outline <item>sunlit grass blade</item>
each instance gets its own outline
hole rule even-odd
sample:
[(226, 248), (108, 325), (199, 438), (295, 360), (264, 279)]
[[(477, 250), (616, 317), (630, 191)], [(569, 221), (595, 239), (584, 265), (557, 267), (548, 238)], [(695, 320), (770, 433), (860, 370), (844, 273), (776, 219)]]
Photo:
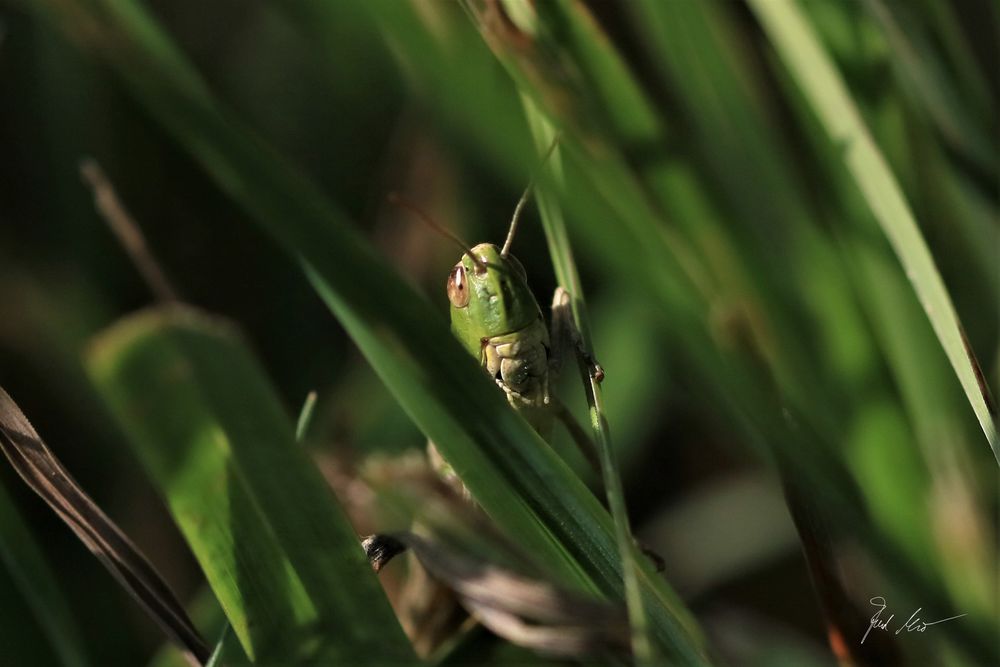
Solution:
[[(340, 212), (314, 186), (230, 118), (207, 94), (179, 54), (135, 4), (103, 3), (104, 11), (83, 10), (101, 38), (77, 31), (78, 22), (62, 24), (87, 46), (100, 52), (121, 76), (129, 89), (206, 170), (212, 178), (288, 251), (303, 260), (315, 287), (408, 414), (437, 445), (488, 514), (565, 584), (621, 599), (622, 579), (610, 518), (590, 492), (538, 435), (510, 407), (452, 336), (444, 321), (426, 316), (430, 306), (360, 238)], [(706, 661), (702, 640), (688, 611), (663, 604), (652, 617), (652, 632), (664, 653), (689, 664)], [(658, 576), (641, 581), (657, 600), (671, 599)], [(57, 4), (60, 19), (74, 16)]]
[(238, 637), (233, 630), (231, 625), (227, 624), (224, 629), (222, 636), (216, 645), (206, 667), (225, 667), (231, 665), (239, 665), (250, 664), (241, 647)]
[[(870, 310), (878, 309), (887, 313), (877, 330), (898, 382), (903, 405), (912, 422), (915, 438), (904, 441), (909, 446), (915, 440), (926, 466), (908, 471), (903, 466), (908, 457), (891, 455), (893, 445), (881, 444), (880, 449), (895, 465), (881, 472), (874, 465), (865, 477), (877, 479), (865, 487), (872, 497), (873, 513), (879, 515), (887, 531), (903, 533), (896, 539), (914, 550), (914, 558), (922, 563), (934, 558), (939, 562), (942, 579), (960, 608), (974, 615), (989, 615), (991, 603), (985, 592), (991, 588), (989, 582), (995, 575), (987, 517), (978, 511), (974, 498), (977, 484), (971, 480), (959, 486), (954, 482), (975, 465), (969, 459), (969, 449), (960, 447), (957, 442), (941, 447), (956, 433), (961, 433), (960, 416), (961, 396), (954, 390), (942, 396), (937, 387), (954, 387), (954, 381), (946, 360), (939, 350), (927, 347), (936, 343), (931, 330), (921, 319), (923, 315), (903, 276), (896, 271), (891, 256), (860, 247), (852, 249), (859, 271), (873, 288), (865, 296)], [(899, 508), (878, 505), (877, 493), (890, 479), (895, 483), (923, 486), (919, 492), (900, 497), (927, 497), (927, 508), (916, 516), (924, 517), (922, 524), (909, 527), (899, 520)], [(964, 515), (963, 538), (957, 544), (941, 516)], [(855, 459), (878, 456), (876, 449), (862, 452), (859, 447)], [(946, 564), (963, 564), (955, 568), (942, 567)], [(878, 479), (880, 472), (886, 479)]]
[(317, 400), (317, 393), (314, 391), (310, 391), (303, 404), (296, 422), (295, 436), (297, 441), (301, 443), (305, 438), (311, 424)]
[(751, 0), (751, 6), (788, 69), (809, 101), (831, 139), (843, 153), (843, 159), (856, 184), (897, 254), (973, 409), (998, 463), (1000, 459), (995, 406), (974, 354), (967, 342), (949, 295), (907, 202), (887, 163), (872, 139), (841, 77), (796, 5), (789, 0)]
[(36, 620), (46, 634), (49, 645), (65, 667), (76, 667), (88, 664), (77, 623), (42, 550), (4, 488), (0, 484), (0, 562), (7, 570), (31, 609)]
[(173, 515), (199, 561), (248, 656), (256, 661), (335, 660), (358, 664), (404, 663), (414, 659), (407, 641), (361, 549), (357, 537), (318, 470), (294, 439), (293, 425), (261, 371), (235, 331), (221, 322), (185, 308), (146, 311), (117, 324), (96, 338), (87, 360), (90, 373), (165, 495)]

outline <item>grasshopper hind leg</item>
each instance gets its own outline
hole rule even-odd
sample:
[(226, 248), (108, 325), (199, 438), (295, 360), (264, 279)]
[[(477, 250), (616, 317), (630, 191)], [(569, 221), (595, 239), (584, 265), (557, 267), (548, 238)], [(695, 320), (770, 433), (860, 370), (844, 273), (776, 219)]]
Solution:
[(441, 455), (432, 441), (428, 439), (426, 449), (428, 460), (432, 468), (447, 485), (464, 500), (471, 503), (473, 502), (472, 494), (452, 467)]

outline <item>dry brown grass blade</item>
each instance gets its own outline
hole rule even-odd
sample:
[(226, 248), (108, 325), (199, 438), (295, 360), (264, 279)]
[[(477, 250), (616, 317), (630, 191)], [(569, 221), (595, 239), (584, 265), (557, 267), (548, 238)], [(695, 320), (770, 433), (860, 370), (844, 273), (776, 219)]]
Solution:
[(546, 582), (521, 575), (445, 545), (439, 541), (408, 532), (400, 532), (389, 535), (371, 535), (362, 542), (373, 568), (378, 571), (395, 556), (409, 549), (432, 576), (445, 584), (456, 593), (463, 607), (483, 625), (499, 636), (518, 645), (554, 655), (567, 656), (583, 656), (609, 650), (624, 652), (628, 650), (628, 627), (624, 609), (610, 603), (559, 589)]
[(209, 650), (173, 593), (150, 563), (114, 522), (101, 510), (76, 482), (44, 443), (23, 413), (4, 389), (0, 387), (0, 447), (18, 474), (59, 516), (130, 594), (134, 596), (173, 641), (184, 650), (192, 664), (205, 664), (210, 656)]
[(173, 303), (180, 301), (178, 294), (153, 256), (137, 224), (119, 198), (111, 182), (96, 160), (88, 158), (81, 161), (80, 166), (81, 177), (92, 189), (96, 208), (117, 238), (150, 289), (160, 302)]

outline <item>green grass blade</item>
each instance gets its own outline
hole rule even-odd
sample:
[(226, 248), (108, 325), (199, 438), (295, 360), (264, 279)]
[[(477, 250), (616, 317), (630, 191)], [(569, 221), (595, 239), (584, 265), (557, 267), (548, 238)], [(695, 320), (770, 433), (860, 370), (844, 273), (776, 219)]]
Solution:
[[(405, 410), (437, 445), (489, 515), (510, 534), (514, 534), (562, 583), (622, 599), (622, 575), (610, 518), (590, 492), (538, 435), (517, 415), (452, 336), (444, 321), (426, 316), (431, 307), (361, 239), (341, 213), (315, 187), (231, 119), (189, 76), (178, 54), (148, 47), (146, 37), (157, 31), (136, 5), (104, 4), (106, 11), (89, 13), (102, 38), (95, 41), (75, 30), (79, 23), (64, 23), (65, 27), (103, 54), (121, 75), (128, 88), (205, 169), (211, 177), (291, 253), (302, 258), (316, 288)], [(675, 599), (659, 577), (646, 575), (641, 583), (661, 603), (652, 619), (652, 630), (664, 653), (688, 664), (706, 661), (702, 641), (688, 612), (666, 601)], [(158, 33), (150, 44), (161, 45), (165, 38)], [(184, 74), (170, 71), (183, 66)]]
[(317, 393), (314, 391), (310, 391), (306, 398), (300, 411), (299, 416), (296, 422), (295, 437), (297, 442), (302, 443), (308, 432), (311, 423), (317, 400)]
[(243, 652), (237, 636), (233, 631), (231, 625), (227, 624), (224, 629), (222, 636), (218, 642), (206, 667), (222, 667), (230, 665), (250, 664)]
[[(615, 528), (615, 535), (622, 564), (626, 602), (631, 630), (632, 651), (638, 663), (649, 665), (658, 659), (648, 633), (648, 621), (641, 592), (634, 545), (616, 453), (612, 446), (609, 429), (604, 413), (601, 384), (590, 375), (589, 369), (581, 366), (581, 376), (588, 401), (590, 421), (598, 449), (603, 482)], [(570, 292), (573, 316), (581, 335), (584, 348), (592, 354), (593, 350), (584, 296), (558, 199), (544, 187), (535, 187), (535, 194), (558, 283)], [(543, 154), (557, 137), (556, 131), (527, 95), (521, 94), (525, 112), (539, 151)], [(555, 147), (546, 167), (553, 172), (555, 183), (562, 183), (559, 149)]]
[(750, 4), (786, 66), (808, 99), (832, 141), (843, 151), (843, 159), (868, 205), (896, 252), (973, 409), (998, 463), (1000, 459), (995, 407), (975, 356), (966, 341), (961, 324), (933, 259), (901, 190), (880, 151), (873, 141), (841, 77), (796, 5), (789, 0), (751, 0)]
[(245, 650), (254, 661), (317, 658), (360, 664), (413, 661), (412, 652), (350, 525), (318, 470), (294, 440), (293, 427), (263, 373), (236, 333), (222, 323), (184, 308), (146, 311), (120, 322), (97, 337), (87, 358), (90, 373), (166, 497), (172, 513), (200, 563)]
[(70, 608), (53, 573), (50, 569), (42, 551), (4, 488), (0, 484), (0, 559), (31, 609), (39, 625), (45, 633), (52, 650), (66, 667), (75, 667), (87, 664), (80, 633)]

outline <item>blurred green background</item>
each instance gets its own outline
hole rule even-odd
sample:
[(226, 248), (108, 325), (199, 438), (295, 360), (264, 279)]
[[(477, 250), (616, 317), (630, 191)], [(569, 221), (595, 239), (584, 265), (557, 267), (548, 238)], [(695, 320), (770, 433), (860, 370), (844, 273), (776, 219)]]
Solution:
[[(531, 35), (514, 9), (487, 2), (340, 2), (222, 2), (142, 2), (236, 117), (311, 177), (398, 272), (429, 298), (428, 318), (447, 318), (444, 280), (458, 253), (452, 245), (384, 202), (389, 191), (401, 191), (468, 242), (502, 242), (513, 207), (537, 160), (517, 91), (536, 98), (568, 137), (567, 185), (562, 197), (588, 303), (596, 353), (608, 373), (604, 393), (634, 529), (666, 562), (666, 576), (698, 618), (715, 652), (736, 664), (831, 664), (824, 619), (782, 487), (797, 510), (816, 520), (865, 623), (868, 597), (884, 594), (899, 616), (920, 605), (934, 618), (924, 585), (970, 619), (966, 629), (981, 640), (997, 620), (997, 464), (974, 412), (893, 250), (841, 159), (851, 148), (835, 143), (775, 48), (758, 3), (681, 1), (553, 3), (583, 22), (560, 24), (560, 13), (537, 2), (542, 30)], [(90, 337), (153, 299), (103, 221), (78, 170), (82, 157), (98, 159), (184, 300), (237, 322), (293, 416), (311, 389), (320, 397), (309, 447), (320, 461), (348, 474), (368, 456), (424, 447), (424, 440), (312, 289), (298, 265), (221, 190), (108, 63), (82, 17), (101, 2), (12, 2), (0, 4), (0, 380), (76, 478), (144, 549), (185, 601), (199, 589), (202, 577), (158, 495), (83, 370), (82, 355)], [(993, 394), (998, 390), (998, 362), (997, 9), (991, 1), (794, 2), (843, 77), (852, 100), (907, 198)], [(162, 641), (156, 629), (63, 526), (5, 467), (0, 482), (36, 534), (78, 621), (92, 664), (145, 663)], [(10, 572), (0, 567), (0, 663), (59, 662)], [(556, 283), (536, 211), (530, 212), (513, 247), (544, 307)], [(963, 619), (898, 642), (907, 658), (967, 664), (985, 657), (949, 631)], [(879, 548), (810, 474), (861, 505), (890, 549)], [(586, 414), (575, 374), (566, 373), (564, 395), (575, 412)], [(554, 446), (582, 471), (580, 459), (560, 433)], [(885, 575), (897, 565), (916, 574), (902, 582)]]

